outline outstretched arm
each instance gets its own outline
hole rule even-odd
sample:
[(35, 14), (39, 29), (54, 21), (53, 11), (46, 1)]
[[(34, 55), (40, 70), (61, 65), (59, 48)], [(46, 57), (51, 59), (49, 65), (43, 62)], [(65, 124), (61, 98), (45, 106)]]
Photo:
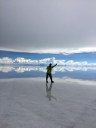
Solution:
[(56, 65), (52, 66), (52, 68), (56, 66), (58, 64), (54, 64)]

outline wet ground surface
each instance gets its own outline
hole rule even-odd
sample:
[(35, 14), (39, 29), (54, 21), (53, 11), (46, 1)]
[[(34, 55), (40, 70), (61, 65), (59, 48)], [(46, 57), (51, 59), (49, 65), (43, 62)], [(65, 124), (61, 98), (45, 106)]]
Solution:
[(0, 128), (52, 128), (96, 128), (96, 82), (94, 81), (86, 81), (82, 80), (72, 79), (64, 77), (65, 78), (54, 78), (55, 83), (53, 84), (50, 83), (50, 81), (47, 85), (44, 78), (27, 78), (5, 79), (1, 79), (0, 82)]

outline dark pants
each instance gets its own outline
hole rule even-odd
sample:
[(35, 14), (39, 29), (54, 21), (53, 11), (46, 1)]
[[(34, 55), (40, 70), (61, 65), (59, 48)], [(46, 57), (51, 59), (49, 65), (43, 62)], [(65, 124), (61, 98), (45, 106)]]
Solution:
[(50, 77), (51, 83), (52, 81), (52, 75), (47, 73), (46, 74), (46, 82), (48, 79), (48, 75)]

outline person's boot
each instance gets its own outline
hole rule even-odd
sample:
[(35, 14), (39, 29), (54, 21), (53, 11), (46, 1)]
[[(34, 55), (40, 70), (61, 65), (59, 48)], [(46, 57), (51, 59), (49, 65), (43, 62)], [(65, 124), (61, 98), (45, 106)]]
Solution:
[(51, 83), (54, 83), (54, 81), (51, 81)]

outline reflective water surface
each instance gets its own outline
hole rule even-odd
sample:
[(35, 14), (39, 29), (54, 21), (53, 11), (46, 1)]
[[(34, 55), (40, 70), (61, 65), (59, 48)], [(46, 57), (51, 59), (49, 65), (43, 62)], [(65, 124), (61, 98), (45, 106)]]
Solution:
[(96, 128), (96, 68), (94, 67), (63, 67), (57, 66), (53, 71), (53, 78), (54, 82), (52, 85), (49, 78), (47, 85), (45, 81), (46, 71), (46, 67), (41, 66), (21, 66), (17, 67), (7, 66), (0, 66), (0, 128)]
[[(25, 78), (32, 77), (30, 78), (35, 77), (45, 77), (46, 73), (46, 67), (44, 66), (0, 66), (0, 79), (9, 78)], [(85, 66), (81, 67), (63, 66), (58, 66), (54, 68), (52, 73), (53, 75), (53, 77), (59, 77), (57, 78), (67, 77), (75, 79), (90, 80), (94, 80), (95, 82), (96, 78), (96, 67), (83, 67)]]

